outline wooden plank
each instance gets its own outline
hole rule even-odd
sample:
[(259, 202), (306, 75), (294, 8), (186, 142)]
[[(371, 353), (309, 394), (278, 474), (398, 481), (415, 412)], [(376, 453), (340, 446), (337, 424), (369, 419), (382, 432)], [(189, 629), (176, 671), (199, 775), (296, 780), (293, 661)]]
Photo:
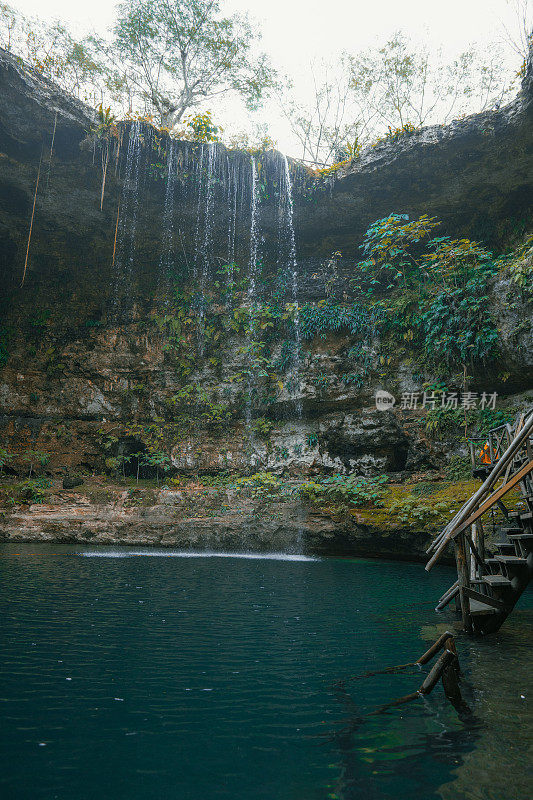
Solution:
[(485, 575), (480, 581), (486, 584), (498, 588), (512, 588), (512, 584), (510, 580), (506, 577), (502, 575)]
[(460, 590), (457, 582), (452, 588), (438, 603), (434, 611), (441, 611), (458, 595)]
[(500, 611), (505, 611), (506, 605), (501, 601), (491, 597), (483, 594), (469, 587), (465, 587), (463, 591), (465, 592), (470, 599), (478, 602), (492, 607)]
[(455, 660), (456, 656), (449, 650), (445, 650), (426, 677), (418, 691), (421, 694), (429, 694), (437, 683), (444, 669)]

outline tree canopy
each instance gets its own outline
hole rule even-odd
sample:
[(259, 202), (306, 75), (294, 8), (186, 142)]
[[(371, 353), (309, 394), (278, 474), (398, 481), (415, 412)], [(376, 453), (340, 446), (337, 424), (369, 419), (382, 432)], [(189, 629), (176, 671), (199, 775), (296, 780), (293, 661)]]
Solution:
[(222, 16), (218, 0), (130, 0), (119, 5), (113, 40), (109, 43), (94, 39), (96, 48), (104, 56), (115, 85), (122, 85), (134, 100), (144, 103), (147, 111), (155, 115), (162, 126), (171, 127), (180, 122), (188, 110), (226, 93), (235, 92), (245, 99), (248, 108), (255, 109), (274, 81), (274, 73), (263, 53), (253, 57), (252, 46), (257, 39), (247, 17), (242, 15)]

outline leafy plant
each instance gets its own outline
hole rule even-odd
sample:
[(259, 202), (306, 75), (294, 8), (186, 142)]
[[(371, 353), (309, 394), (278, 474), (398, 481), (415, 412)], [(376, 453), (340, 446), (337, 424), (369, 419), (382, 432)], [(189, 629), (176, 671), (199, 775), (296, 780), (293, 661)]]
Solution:
[(370, 479), (353, 475), (335, 475), (330, 477), (304, 482), (300, 488), (300, 494), (306, 499), (316, 502), (339, 502), (350, 505), (379, 507), (383, 505), (382, 499), (385, 493), (383, 486), (388, 480), (386, 476), (380, 476), (374, 479)]
[(42, 504), (46, 498), (51, 484), (50, 480), (44, 478), (32, 479), (29, 478), (22, 482), (15, 487), (16, 495), (20, 501), (38, 504)]
[(0, 448), (0, 474), (2, 476), (5, 465), (9, 463), (13, 459), (13, 455), (3, 448)]
[(255, 419), (251, 426), (253, 433), (260, 438), (267, 439), (269, 438), (271, 433), (274, 426), (274, 423), (267, 419), (263, 417)]
[(248, 490), (251, 495), (254, 499), (271, 497), (279, 495), (282, 491), (284, 487), (282, 480), (270, 472), (259, 472), (250, 476), (238, 478), (235, 483), (237, 487)]
[(450, 506), (447, 502), (440, 501), (432, 503), (421, 503), (418, 497), (413, 495), (393, 502), (388, 509), (388, 513), (398, 518), (401, 522), (426, 524), (438, 518), (444, 517), (450, 510)]
[(472, 477), (472, 466), (470, 458), (454, 454), (445, 467), (445, 473), (448, 480), (453, 481), (457, 481), (471, 477)]

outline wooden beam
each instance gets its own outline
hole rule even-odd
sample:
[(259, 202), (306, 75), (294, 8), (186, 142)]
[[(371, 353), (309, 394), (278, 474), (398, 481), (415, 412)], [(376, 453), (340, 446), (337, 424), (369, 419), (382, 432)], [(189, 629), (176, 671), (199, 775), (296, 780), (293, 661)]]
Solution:
[(469, 572), (466, 554), (466, 540), (464, 535), (460, 535), (454, 542), (458, 577), (459, 587), (459, 594), (461, 605), (461, 612), (463, 625), (463, 629), (468, 633), (472, 633), (472, 627), (469, 598), (464, 590), (469, 587)]
[[(470, 498), (449, 522), (441, 532), (433, 541), (427, 549), (428, 553), (440, 550), (441, 544), (449, 539), (449, 534), (457, 525), (461, 524), (472, 511), (493, 488), (499, 478), (506, 468), (513, 460), (525, 441), (533, 431), (533, 410), (522, 429), (499, 460), (498, 460), (482, 485)], [(426, 569), (430, 568), (429, 563)]]
[(492, 597), (481, 593), (474, 590), (469, 587), (465, 587), (463, 590), (464, 592), (469, 598), (485, 604), (494, 608), (500, 611), (506, 611), (506, 606), (503, 602)]
[(436, 653), (443, 648), (448, 640), (453, 639), (453, 634), (449, 631), (445, 631), (427, 651), (420, 657), (419, 657), (415, 663), (419, 665), (424, 665), (433, 658)]
[(439, 558), (450, 540), (455, 539), (457, 535), (474, 522), (475, 522), (500, 499), (516, 485), (521, 480), (533, 470), (533, 460), (527, 464), (505, 484), (487, 498), (473, 515), (469, 517), (457, 527), (448, 531), (446, 536), (440, 540), (440, 544), (425, 568), (428, 572)]
[(479, 507), (477, 511), (458, 527), (451, 532), (452, 539), (475, 522), (488, 510), (495, 504), (524, 477), (533, 470), (533, 460), (527, 464), (506, 483), (501, 486), (498, 490), (488, 497), (486, 501)]

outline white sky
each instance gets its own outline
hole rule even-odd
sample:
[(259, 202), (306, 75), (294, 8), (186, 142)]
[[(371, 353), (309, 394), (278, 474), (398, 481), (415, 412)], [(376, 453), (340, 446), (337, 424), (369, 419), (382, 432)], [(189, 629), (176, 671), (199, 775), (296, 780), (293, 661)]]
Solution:
[[(246, 11), (257, 20), (263, 33), (262, 46), (278, 69), (294, 78), (302, 98), (309, 83), (309, 64), (314, 59), (333, 59), (343, 50), (355, 52), (385, 41), (388, 36), (401, 28), (414, 39), (453, 54), (465, 49), (472, 42), (482, 44), (503, 38), (502, 22), (511, 30), (517, 29), (517, 20), (513, 10), (513, 1), (501, 0), (224, 0), (220, 3), (227, 12)], [(95, 30), (102, 34), (113, 23), (116, 3), (110, 0), (21, 0), (6, 0), (9, 4), (28, 15), (35, 15), (48, 20), (59, 19), (80, 35)], [(259, 117), (260, 121), (267, 121), (274, 137), (283, 151), (299, 156), (286, 125), (274, 107), (270, 106)], [(231, 119), (225, 118), (226, 128), (243, 129), (250, 125), (241, 107), (231, 107)]]

